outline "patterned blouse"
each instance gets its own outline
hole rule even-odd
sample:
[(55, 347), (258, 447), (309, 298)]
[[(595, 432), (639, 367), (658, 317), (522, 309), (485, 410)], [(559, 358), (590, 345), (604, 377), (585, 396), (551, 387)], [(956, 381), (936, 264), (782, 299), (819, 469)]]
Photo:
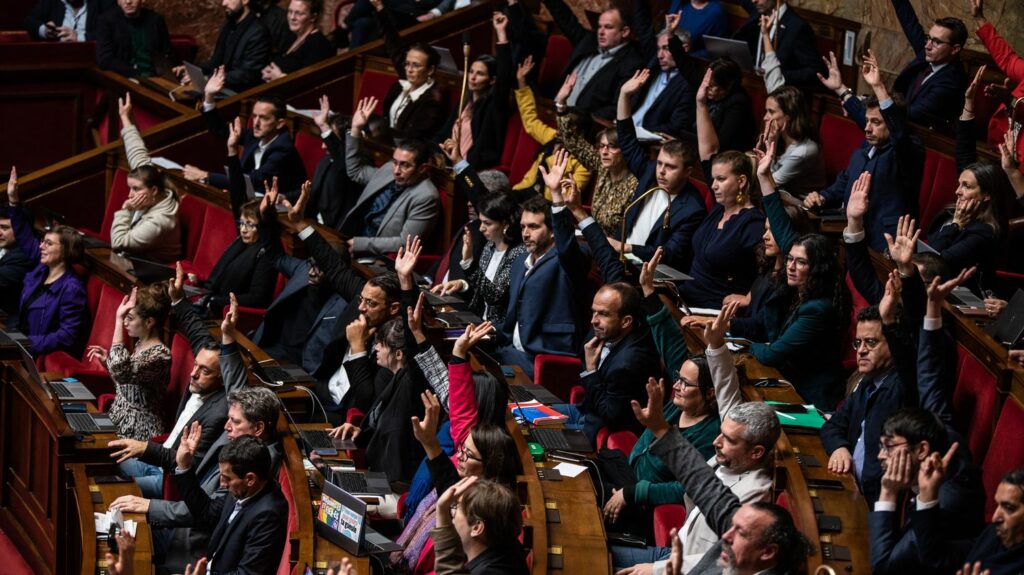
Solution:
[(602, 167), (599, 154), (595, 151), (594, 146), (579, 134), (568, 118), (568, 114), (557, 114), (557, 119), (559, 132), (565, 147), (589, 172), (598, 174), (596, 186), (592, 200), (592, 216), (608, 236), (619, 237), (623, 210), (639, 185), (637, 178), (626, 168), (626, 175), (616, 182), (611, 176), (610, 171)]
[(471, 269), (468, 282), (472, 287), (472, 298), (469, 303), (469, 310), (483, 317), (485, 309), (487, 313), (486, 319), (490, 321), (496, 326), (500, 326), (504, 323), (509, 301), (510, 273), (513, 262), (522, 254), (526, 253), (526, 248), (521, 244), (507, 249), (492, 280), (487, 279), (486, 273), (495, 250), (495, 244), (489, 241), (485, 246), (478, 261)]
[(107, 367), (116, 386), (116, 396), (109, 413), (119, 437), (146, 441), (164, 432), (162, 411), (165, 387), (170, 375), (171, 354), (167, 346), (161, 343), (130, 355), (124, 343), (111, 346), (107, 360)]

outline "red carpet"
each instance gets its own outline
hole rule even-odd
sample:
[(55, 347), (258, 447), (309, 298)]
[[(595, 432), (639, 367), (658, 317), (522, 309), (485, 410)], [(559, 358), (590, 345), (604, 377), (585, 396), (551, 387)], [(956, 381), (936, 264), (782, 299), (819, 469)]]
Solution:
[(9, 575), (32, 575), (32, 572), (10, 539), (2, 532), (0, 532), (0, 565), (4, 565), (3, 572)]

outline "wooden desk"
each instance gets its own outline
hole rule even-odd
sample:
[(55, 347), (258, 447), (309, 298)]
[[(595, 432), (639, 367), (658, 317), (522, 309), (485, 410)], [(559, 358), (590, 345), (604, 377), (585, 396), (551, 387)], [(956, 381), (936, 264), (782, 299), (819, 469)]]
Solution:
[[(123, 495), (142, 496), (135, 482), (104, 484), (95, 484), (94, 477), (117, 474), (117, 468), (113, 465), (96, 465), (72, 464), (67, 466), (70, 476), (69, 489), (74, 507), (69, 517), (72, 521), (69, 527), (78, 531), (81, 554), (79, 567), (70, 569), (68, 573), (77, 572), (83, 575), (94, 575), (106, 567), (105, 554), (109, 549), (106, 539), (98, 540), (95, 525), (94, 513), (106, 513), (114, 500)], [(152, 535), (144, 513), (126, 513), (123, 518), (137, 521), (135, 553), (133, 562), (134, 574), (153, 573), (152, 554)], [(74, 533), (69, 530), (67, 534)]]

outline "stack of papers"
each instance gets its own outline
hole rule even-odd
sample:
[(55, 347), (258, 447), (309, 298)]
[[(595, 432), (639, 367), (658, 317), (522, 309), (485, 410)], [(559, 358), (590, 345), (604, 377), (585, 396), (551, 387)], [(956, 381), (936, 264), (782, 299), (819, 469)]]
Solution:
[(134, 537), (136, 536), (137, 522), (133, 520), (124, 520), (121, 510), (112, 510), (105, 513), (94, 512), (95, 527), (98, 538), (107, 538), (111, 525), (116, 525), (121, 529), (127, 532)]

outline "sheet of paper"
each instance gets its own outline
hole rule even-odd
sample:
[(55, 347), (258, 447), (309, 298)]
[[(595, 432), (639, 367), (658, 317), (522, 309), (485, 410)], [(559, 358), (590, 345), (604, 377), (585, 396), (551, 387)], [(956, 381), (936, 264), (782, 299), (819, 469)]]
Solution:
[(153, 164), (165, 169), (171, 169), (182, 170), (184, 166), (168, 158), (164, 157), (151, 157)]
[(318, 115), (319, 117), (320, 109), (299, 109), (289, 105), (286, 106), (286, 110), (309, 118), (315, 120)]
[(690, 307), (690, 311), (693, 315), (708, 316), (718, 316), (721, 310), (710, 308)]
[(581, 473), (586, 470), (585, 466), (578, 465), (566, 462), (562, 462), (553, 468), (558, 471), (563, 476), (573, 478), (577, 476)]

